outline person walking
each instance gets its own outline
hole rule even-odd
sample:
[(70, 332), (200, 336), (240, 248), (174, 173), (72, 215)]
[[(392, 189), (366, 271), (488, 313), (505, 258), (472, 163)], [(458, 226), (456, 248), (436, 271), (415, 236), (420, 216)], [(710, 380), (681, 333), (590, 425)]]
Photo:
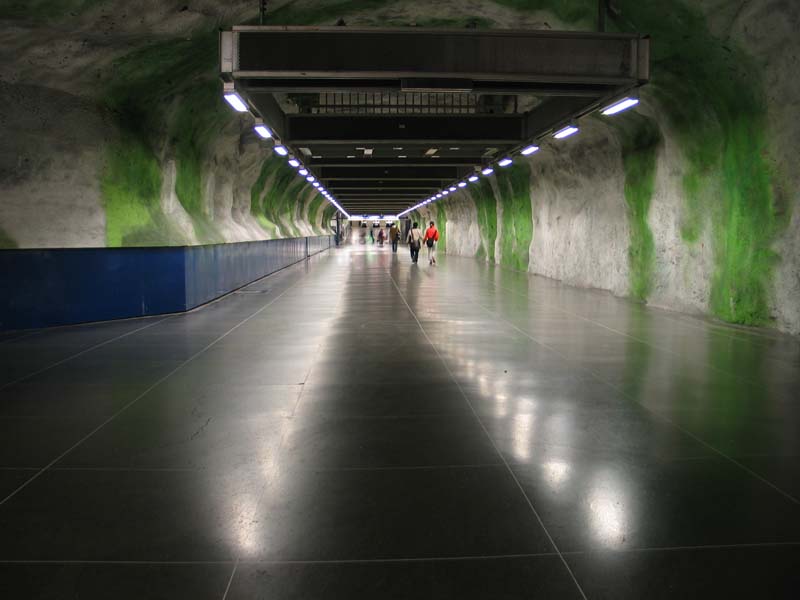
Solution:
[(436, 264), (436, 245), (439, 240), (439, 233), (433, 221), (431, 221), (428, 228), (425, 232), (423, 240), (427, 247), (428, 253), (429, 265)]
[(393, 223), (389, 231), (389, 238), (391, 242), (392, 248), (393, 253), (397, 253), (398, 245), (400, 238), (400, 232), (398, 227), (396, 223)]
[(414, 222), (412, 227), (407, 236), (407, 241), (409, 245), (412, 263), (416, 264), (418, 261), (423, 235), (419, 227), (418, 223)]

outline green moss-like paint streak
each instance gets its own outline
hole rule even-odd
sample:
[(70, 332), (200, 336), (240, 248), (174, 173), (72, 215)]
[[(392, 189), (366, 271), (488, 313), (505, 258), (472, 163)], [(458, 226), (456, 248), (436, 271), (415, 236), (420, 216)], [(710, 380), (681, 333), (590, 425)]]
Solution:
[(137, 137), (125, 136), (109, 148), (104, 169), (101, 176), (101, 187), (106, 215), (106, 231), (107, 245), (112, 247), (127, 246), (168, 245), (181, 238), (181, 234), (172, 229), (160, 210), (161, 169), (153, 151)]
[(705, 18), (699, 11), (682, 2), (648, 3), (625, 0), (618, 4), (631, 24), (653, 35), (653, 74), (652, 89), (678, 137), (687, 160), (684, 184), (686, 203), (682, 233), (688, 243), (697, 241), (707, 219), (711, 222), (714, 259), (714, 271), (711, 283), (710, 309), (714, 315), (731, 322), (756, 325), (769, 321), (768, 293), (777, 257), (771, 249), (788, 216), (774, 197), (765, 134), (766, 114), (760, 70), (753, 60), (733, 44), (716, 38), (709, 32)]
[(497, 174), (497, 182), (500, 189), (500, 198), (503, 209), (502, 216), (503, 228), (500, 242), (501, 252), (501, 264), (517, 270), (528, 271), (530, 246), (533, 236), (532, 210), (530, 196), (530, 167), (525, 163), (517, 163)]
[(491, 262), (495, 262), (495, 247), (497, 236), (497, 202), (489, 180), (483, 178), (478, 182), (469, 188), (471, 196), (476, 206), (478, 222), (482, 243), (479, 249), (479, 256), (485, 256)]
[[(776, 198), (768, 158), (766, 115), (762, 77), (758, 64), (731, 41), (716, 38), (709, 30), (705, 15), (685, 1), (645, 2), (638, 0), (615, 0), (618, 17), (611, 20), (609, 26), (620, 30), (646, 32), (652, 36), (651, 58), (652, 80), (643, 93), (654, 96), (677, 139), (686, 160), (683, 187), (685, 200), (681, 232), (686, 243), (696, 243), (710, 222), (713, 244), (714, 265), (709, 306), (711, 313), (730, 322), (758, 325), (768, 321), (768, 294), (777, 258), (771, 249), (790, 216), (782, 198)], [(524, 10), (548, 9), (565, 22), (583, 27), (594, 19), (596, 0), (495, 0), (501, 4)], [(645, 147), (640, 158), (633, 152), (626, 155), (626, 179), (635, 184), (626, 191), (630, 211), (636, 205), (635, 221), (640, 219), (652, 148)], [(646, 278), (648, 243), (641, 227), (631, 227), (631, 249), (644, 251), (634, 259), (632, 294), (642, 297), (649, 289)]]
[[(190, 37), (156, 43), (128, 54), (115, 61), (109, 72), (104, 102), (116, 115), (118, 123), (125, 133), (121, 146), (112, 149), (106, 180), (138, 181), (144, 167), (150, 175), (153, 168), (159, 169), (159, 162), (150, 149), (158, 132), (168, 131), (176, 162), (176, 193), (182, 205), (192, 219), (197, 238), (202, 242), (221, 242), (223, 238), (203, 209), (201, 181), (202, 163), (210, 143), (226, 120), (233, 118), (222, 107), (218, 92), (218, 83), (213, 80), (213, 68), (216, 58), (216, 31), (204, 31)], [(140, 241), (153, 239), (162, 244), (178, 244), (187, 242), (174, 228), (165, 226), (166, 219), (158, 209), (159, 187), (154, 196), (151, 192), (153, 177), (148, 177), (127, 192), (111, 184), (103, 185), (106, 207), (114, 207), (106, 213), (107, 229), (107, 244), (112, 245), (129, 245), (134, 243), (129, 233), (133, 226), (137, 231), (135, 239)], [(132, 162), (117, 161), (116, 157), (127, 155), (133, 157)], [(108, 195), (113, 189), (115, 197)]]
[(307, 216), (308, 214), (308, 220), (315, 232), (322, 233), (322, 224), (320, 221), (320, 210), (323, 204), (324, 200), (323, 196), (320, 194), (316, 194), (311, 200), (308, 205)]
[(446, 203), (439, 203), (437, 207), (437, 212), (434, 221), (439, 233), (438, 251), (446, 253), (447, 249), (447, 235), (446, 230), (447, 218)]
[(0, 226), (0, 249), (10, 249), (17, 248), (18, 246), (17, 242)]
[(498, 4), (518, 10), (537, 10), (550, 12), (563, 22), (569, 24), (576, 24), (591, 27), (595, 26), (597, 15), (597, 0), (494, 0)]
[(727, 127), (721, 167), (722, 201), (712, 212), (712, 229), (714, 245), (715, 269), (712, 280), (710, 304), (714, 314), (727, 321), (755, 325), (766, 324), (769, 318), (768, 289), (778, 257), (771, 246), (786, 220), (775, 211), (770, 175), (764, 159), (766, 145), (760, 128), (763, 124), (752, 118), (741, 118)]
[(251, 207), (251, 211), (258, 215), (262, 216), (279, 228), (281, 237), (300, 235), (294, 223), (296, 205), (302, 191), (308, 184), (302, 178), (298, 178), (296, 172), (285, 164), (282, 158), (272, 155), (264, 164), (256, 185), (260, 182), (265, 191), (260, 195), (260, 202), (254, 202)]
[(657, 151), (662, 139), (657, 123), (652, 119), (632, 112), (623, 120), (609, 121), (621, 137), (625, 177), (624, 190), (630, 234), (630, 241), (628, 249), (630, 288), (630, 296), (644, 302), (652, 289), (655, 264), (655, 244), (648, 220), (649, 211), (655, 185)]
[(214, 138), (230, 118), (230, 113), (223, 105), (219, 92), (219, 84), (215, 81), (200, 82), (180, 97), (177, 113), (172, 121), (172, 145), (174, 149), (176, 161), (176, 174), (175, 191), (180, 202), (192, 219), (198, 239), (203, 243), (218, 243), (225, 240), (215, 227), (203, 204), (202, 179), (203, 163), (207, 157), (209, 146)]

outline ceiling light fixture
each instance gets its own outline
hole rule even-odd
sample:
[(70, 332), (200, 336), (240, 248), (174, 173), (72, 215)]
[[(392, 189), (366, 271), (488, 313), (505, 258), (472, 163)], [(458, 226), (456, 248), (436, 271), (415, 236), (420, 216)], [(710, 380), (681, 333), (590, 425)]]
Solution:
[(278, 146), (274, 146), (273, 150), (278, 154), (282, 156), (287, 156), (288, 154), (288, 150), (285, 146), (281, 145), (276, 145)]
[(509, 157), (505, 157), (498, 162), (499, 167), (506, 167), (512, 164), (513, 160)]
[(257, 119), (254, 129), (259, 136), (263, 139), (270, 139), (273, 135), (270, 129), (261, 121)]
[(602, 115), (607, 116), (614, 115), (629, 109), (638, 104), (640, 100), (637, 98), (627, 97), (609, 106), (602, 110)]
[(529, 145), (521, 150), (521, 154), (527, 156), (536, 152), (539, 151), (539, 147), (535, 145)]
[(554, 139), (563, 139), (571, 136), (579, 132), (579, 127), (572, 125), (568, 125), (560, 130), (553, 134)]
[(246, 104), (239, 94), (235, 90), (234, 83), (226, 83), (223, 87), (223, 92), (224, 98), (232, 108), (238, 112), (247, 112), (248, 108)]
[(484, 176), (488, 176), (492, 174), (495, 171), (490, 167), (485, 167), (481, 172)]

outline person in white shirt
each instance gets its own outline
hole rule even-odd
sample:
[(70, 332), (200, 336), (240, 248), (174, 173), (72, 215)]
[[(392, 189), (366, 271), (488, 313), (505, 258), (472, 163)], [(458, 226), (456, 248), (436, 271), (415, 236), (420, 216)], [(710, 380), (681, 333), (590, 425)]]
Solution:
[(418, 223), (415, 222), (408, 234), (407, 239), (408, 244), (409, 244), (412, 263), (416, 264), (418, 261), (420, 249), (422, 244), (423, 234), (419, 227)]

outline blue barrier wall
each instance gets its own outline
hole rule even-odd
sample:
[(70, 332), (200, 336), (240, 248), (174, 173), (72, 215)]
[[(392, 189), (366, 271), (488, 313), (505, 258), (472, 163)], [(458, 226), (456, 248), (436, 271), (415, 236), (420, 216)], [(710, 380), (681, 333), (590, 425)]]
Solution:
[(189, 310), (331, 247), (331, 236), (319, 236), (200, 246), (144, 248), (105, 248), (30, 250), (0, 250), (0, 330), (24, 329), (161, 314)]

